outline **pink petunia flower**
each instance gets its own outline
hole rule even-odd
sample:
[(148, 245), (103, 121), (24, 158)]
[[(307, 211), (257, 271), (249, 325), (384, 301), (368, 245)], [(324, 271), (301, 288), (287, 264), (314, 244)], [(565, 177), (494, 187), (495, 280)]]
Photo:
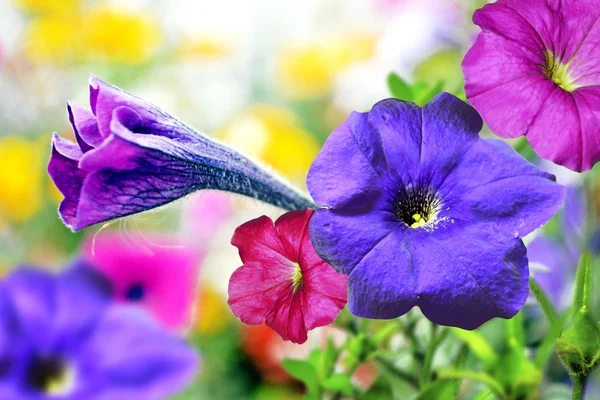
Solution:
[(347, 285), (347, 277), (339, 274), (316, 254), (309, 238), (308, 225), (314, 210), (289, 211), (274, 222), (268, 217), (264, 216), (247, 222), (236, 229), (231, 242), (238, 248), (243, 265), (234, 272), (229, 283), (229, 304), (232, 311), (243, 323), (254, 325), (265, 323), (279, 333), (283, 339), (298, 343), (304, 343), (307, 339), (307, 331), (333, 322), (347, 301), (346, 289)]
[(188, 327), (191, 321), (196, 293), (198, 269), (203, 257), (197, 252), (183, 246), (171, 238), (163, 236), (151, 236), (147, 238), (141, 235), (130, 235), (124, 237), (114, 232), (102, 232), (84, 245), (82, 257), (107, 277), (112, 284), (114, 297), (116, 301), (132, 303), (141, 307), (149, 312), (166, 328), (177, 331)]
[(538, 155), (575, 171), (589, 170), (600, 158), (600, 52), (596, 49), (600, 39), (600, 2), (596, 0), (500, 0), (476, 11), (472, 20), (483, 29), (463, 61), (466, 95), (493, 132), (507, 139), (525, 135)]

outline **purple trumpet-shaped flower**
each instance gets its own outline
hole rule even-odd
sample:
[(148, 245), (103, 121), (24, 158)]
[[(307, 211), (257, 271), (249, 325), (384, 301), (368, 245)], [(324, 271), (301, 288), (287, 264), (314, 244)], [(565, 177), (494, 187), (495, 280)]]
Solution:
[(90, 110), (68, 104), (69, 117), (75, 133), (77, 145), (56, 135), (52, 138), (52, 155), (48, 168), (49, 174), (65, 197), (59, 208), (59, 213), (65, 224), (75, 231), (94, 224), (137, 213), (164, 205), (199, 189), (217, 189), (241, 194), (267, 202), (285, 209), (301, 209), (313, 207), (313, 203), (300, 193), (234, 150), (197, 133), (156, 107), (92, 76), (90, 80)]
[(38, 400), (50, 399), (73, 400), (111, 400), (124, 399), (153, 400), (167, 397), (184, 388), (194, 378), (199, 357), (183, 340), (170, 334), (139, 310), (110, 302), (105, 281), (85, 264), (78, 264), (60, 275), (26, 267), (17, 269), (6, 277), (0, 284), (0, 399)]
[(422, 108), (413, 104), (394, 99), (383, 100), (366, 113), (352, 113), (347, 121), (332, 133), (309, 170), (307, 182), (310, 193), (322, 209), (317, 210), (311, 220), (309, 230), (316, 252), (339, 272), (348, 275), (348, 307), (356, 316), (371, 318), (396, 318), (417, 305), (428, 319), (438, 324), (473, 329), (494, 317), (511, 318), (523, 306), (528, 294), (528, 263), (525, 248), (520, 238), (547, 222), (559, 208), (563, 197), (563, 188), (548, 174), (526, 161), (505, 142), (479, 138), (482, 120), (474, 109), (450, 94), (441, 93)]

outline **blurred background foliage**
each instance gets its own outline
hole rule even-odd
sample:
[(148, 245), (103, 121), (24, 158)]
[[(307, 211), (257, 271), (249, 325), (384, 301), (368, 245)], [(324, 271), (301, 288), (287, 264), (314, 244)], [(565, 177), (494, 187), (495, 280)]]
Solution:
[[(569, 397), (568, 377), (553, 354), (538, 363), (533, 355), (538, 351), (548, 330), (536, 305), (529, 305), (512, 321), (493, 320), (475, 332), (433, 328), (415, 311), (396, 321), (358, 321), (344, 311), (335, 326), (314, 330), (305, 345), (286, 344), (267, 326), (242, 326), (231, 314), (226, 303), (229, 274), (241, 263), (229, 242), (234, 228), (244, 221), (265, 214), (276, 217), (281, 211), (257, 202), (218, 193), (199, 193), (166, 208), (74, 235), (59, 221), (56, 209), (61, 196), (45, 173), (52, 130), (72, 138), (65, 105), (68, 99), (86, 106), (88, 74), (92, 73), (154, 103), (191, 126), (263, 161), (302, 189), (307, 170), (329, 133), (354, 110), (366, 111), (378, 100), (392, 96), (422, 104), (442, 90), (464, 98), (460, 61), (478, 32), (469, 17), (485, 0), (311, 0), (297, 1), (255, 0), (190, 1), (178, 0), (0, 0), (0, 272), (27, 263), (58, 269), (78, 254), (81, 241), (105, 229), (117, 231), (125, 240), (134, 233), (164, 232), (200, 254), (198, 296), (188, 334), (203, 356), (203, 367), (196, 382), (178, 399), (270, 399), (323, 396), (334, 398), (397, 399), (467, 398), (558, 399)], [(527, 159), (538, 162), (525, 140), (512, 142)], [(560, 241), (561, 223), (557, 218), (546, 227), (546, 233)], [(580, 185), (579, 178), (560, 170), (559, 182)], [(436, 355), (427, 352), (430, 340), (441, 340)], [(429, 363), (434, 383), (418, 374)], [(584, 178), (595, 182), (594, 170)], [(455, 378), (466, 378), (459, 389)]]

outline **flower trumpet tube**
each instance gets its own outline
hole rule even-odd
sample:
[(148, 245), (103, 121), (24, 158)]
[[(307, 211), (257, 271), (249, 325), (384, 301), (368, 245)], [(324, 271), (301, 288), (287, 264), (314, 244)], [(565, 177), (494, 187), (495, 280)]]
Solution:
[(91, 110), (68, 104), (69, 117), (77, 140), (77, 145), (54, 134), (52, 141), (52, 154), (48, 170), (56, 185), (65, 197), (59, 207), (59, 213), (64, 223), (74, 231), (102, 222), (138, 213), (164, 205), (200, 189), (216, 189), (240, 194), (263, 201), (288, 210), (301, 209), (314, 207), (312, 201), (267, 170), (236, 151), (196, 132), (151, 104), (104, 82), (93, 75), (90, 79), (90, 100)]

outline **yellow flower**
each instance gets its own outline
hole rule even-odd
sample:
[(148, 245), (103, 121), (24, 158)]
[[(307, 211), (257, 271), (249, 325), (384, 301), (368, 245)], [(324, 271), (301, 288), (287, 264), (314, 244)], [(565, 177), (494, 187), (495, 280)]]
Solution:
[(194, 37), (190, 36), (183, 39), (179, 47), (178, 51), (181, 56), (185, 58), (191, 58), (195, 57), (204, 58), (218, 58), (227, 55), (230, 50), (230, 45), (225, 40), (210, 36), (202, 36)]
[(198, 301), (198, 306), (196, 312), (195, 331), (201, 334), (209, 334), (221, 332), (226, 328), (228, 320), (229, 310), (225, 300), (209, 285), (206, 285), (202, 287)]
[(299, 119), (294, 113), (287, 109), (268, 105), (254, 105), (243, 111), (219, 131), (217, 135), (225, 141), (251, 155), (260, 159), (290, 179), (303, 182), (306, 176), (307, 171), (319, 150), (319, 143), (310, 133), (303, 128)]
[(340, 38), (332, 38), (328, 40), (310, 43), (300, 46), (289, 47), (280, 54), (277, 61), (277, 75), (281, 82), (283, 91), (292, 98), (301, 99), (323, 96), (330, 91), (335, 78), (342, 70), (353, 63), (372, 57), (374, 50), (375, 36), (363, 33), (348, 34)]
[(132, 13), (127, 11), (110, 8), (102, 7), (93, 10), (84, 16), (83, 25), (83, 39), (85, 48), (94, 56), (110, 61), (133, 65), (139, 64), (147, 61), (155, 54), (162, 37), (161, 31), (156, 22), (147, 15)]
[(26, 11), (34, 13), (63, 12), (67, 12), (79, 7), (80, 3), (80, 0), (12, 0), (16, 5)]
[(31, 141), (14, 136), (7, 136), (0, 139), (0, 220), (4, 220), (16, 222), (23, 222), (33, 217), (42, 206), (43, 193), (44, 173), (42, 160), (45, 160), (44, 151), (46, 146), (42, 146), (41, 140)]
[(76, 32), (79, 32), (80, 22), (76, 15), (59, 13), (53, 13), (34, 18), (27, 27), (24, 36), (25, 47), (24, 52), (25, 56), (31, 61), (38, 64), (57, 63), (62, 63), (72, 61), (80, 52), (81, 48), (81, 44)]

